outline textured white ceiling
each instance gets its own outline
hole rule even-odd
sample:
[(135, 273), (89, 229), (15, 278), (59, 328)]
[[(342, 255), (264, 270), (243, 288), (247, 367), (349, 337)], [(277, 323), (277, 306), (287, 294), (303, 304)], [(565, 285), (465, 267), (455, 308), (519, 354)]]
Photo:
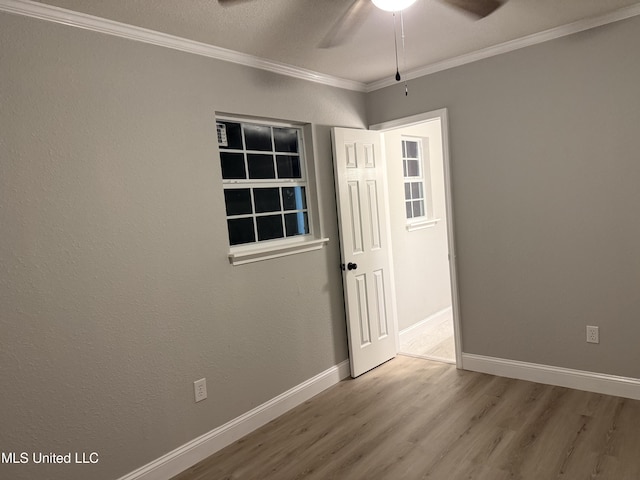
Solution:
[[(393, 15), (370, 7), (363, 21), (344, 44), (331, 48), (318, 48), (319, 44), (351, 4), (351, 0), (240, 0), (222, 5), (214, 0), (37, 0), (48, 4), (217, 46), (346, 79), (369, 83), (395, 75)], [(577, 21), (604, 15), (622, 8), (640, 4), (638, 0), (511, 0), (491, 15), (478, 21), (438, 0), (420, 0), (404, 12), (406, 47), (404, 70), (408, 71)], [(404, 63), (401, 51), (400, 66)]]

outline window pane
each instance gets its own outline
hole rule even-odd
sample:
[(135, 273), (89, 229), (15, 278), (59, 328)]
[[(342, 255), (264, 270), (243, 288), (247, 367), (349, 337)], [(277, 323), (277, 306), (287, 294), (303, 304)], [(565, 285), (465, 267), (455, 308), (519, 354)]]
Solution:
[(234, 245), (246, 243), (250, 243), (255, 241), (255, 236), (253, 220), (252, 218), (241, 218), (237, 219), (227, 219), (230, 243), (230, 244)]
[(301, 178), (300, 160), (298, 156), (293, 156), (277, 155), (276, 157), (278, 176), (280, 178)]
[(418, 157), (418, 143), (413, 141), (407, 141), (406, 144), (406, 151), (404, 156), (407, 158), (412, 158), (417, 159)]
[(419, 161), (417, 160), (407, 160), (406, 162), (407, 166), (407, 170), (405, 174), (405, 176), (410, 177), (417, 177), (420, 175), (419, 168)]
[(229, 148), (230, 149), (242, 149), (243, 147), (242, 143), (241, 128), (241, 124), (233, 122), (216, 122), (225, 125), (227, 140), (227, 147), (220, 146), (221, 149)]
[(412, 182), (411, 184), (412, 194), (412, 198), (415, 199), (420, 199), (424, 197), (423, 192), (423, 186), (422, 182)]
[(406, 202), (406, 215), (408, 219), (413, 218), (412, 207), (412, 203), (409, 201), (410, 202)]
[(419, 217), (424, 216), (424, 202), (423, 200), (419, 200), (417, 201), (413, 201), (413, 209), (414, 217)]
[(252, 214), (252, 209), (250, 193), (250, 189), (225, 189), (224, 192), (225, 197), (226, 211), (228, 216), (248, 214)]
[(411, 184), (409, 183), (405, 183), (404, 188), (405, 186), (405, 200), (410, 200), (411, 198)]
[(246, 178), (244, 155), (241, 153), (221, 152), (220, 154), (223, 179), (242, 179)]
[(310, 234), (308, 205), (306, 199), (305, 162), (302, 150), (303, 140), (301, 129), (293, 126), (274, 126), (268, 124), (230, 120), (216, 120), (217, 139), (220, 150), (220, 161), (230, 244), (234, 246), (290, 237), (293, 242), (296, 236)]
[(254, 194), (255, 208), (256, 213), (279, 211), (281, 210), (280, 195), (280, 189), (276, 187), (277, 188), (256, 188), (253, 190)]
[(307, 208), (305, 192), (305, 187), (283, 187), (282, 189), (284, 210), (302, 210)]
[(273, 155), (257, 154), (247, 154), (248, 167), (249, 173), (249, 178), (256, 179), (270, 179), (275, 178), (275, 172), (273, 159)]
[(245, 125), (244, 129), (246, 150), (272, 151), (271, 128), (266, 126), (252, 125)]
[(306, 212), (297, 212), (297, 213), (284, 214), (285, 220), (286, 234), (287, 236), (304, 235), (309, 233), (308, 217)]
[(402, 157), (405, 158), (406, 158), (406, 144), (407, 142), (403, 140), (402, 143)]
[(275, 147), (275, 152), (281, 152), (298, 153), (298, 143), (297, 130), (289, 128), (274, 128), (273, 130)]
[(258, 234), (258, 240), (266, 240), (280, 238), (284, 237), (282, 219), (282, 215), (270, 215), (256, 218)]

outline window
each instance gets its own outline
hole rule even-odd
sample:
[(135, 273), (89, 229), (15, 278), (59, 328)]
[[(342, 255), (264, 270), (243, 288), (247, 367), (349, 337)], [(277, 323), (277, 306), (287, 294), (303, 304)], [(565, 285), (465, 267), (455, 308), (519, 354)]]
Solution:
[(309, 250), (314, 245), (314, 225), (309, 207), (314, 202), (309, 202), (311, 191), (304, 146), (303, 130), (301, 126), (218, 118), (216, 124), (226, 212), (226, 220), (231, 250), (230, 259), (235, 264)]
[(436, 225), (437, 220), (433, 218), (433, 207), (431, 197), (431, 192), (430, 171), (428, 158), (425, 158), (422, 139), (418, 138), (402, 138), (402, 157), (404, 181), (404, 190), (405, 210), (407, 221), (407, 226), (409, 230)]

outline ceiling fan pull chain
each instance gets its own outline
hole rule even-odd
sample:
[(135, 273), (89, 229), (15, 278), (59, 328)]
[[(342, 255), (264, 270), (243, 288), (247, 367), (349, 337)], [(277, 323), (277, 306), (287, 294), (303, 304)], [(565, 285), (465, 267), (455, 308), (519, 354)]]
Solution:
[[(400, 13), (401, 31), (402, 46), (403, 60), (403, 71), (407, 72), (406, 71), (406, 58), (405, 39), (404, 24), (403, 17), (403, 13), (401, 9)], [(405, 96), (408, 96), (408, 87), (406, 77), (405, 78), (405, 83), (404, 81), (405, 91)]]
[(396, 14), (397, 13), (393, 12), (394, 37), (395, 56), (396, 64), (396, 75), (395, 77), (396, 81), (400, 81), (401, 77), (399, 71), (398, 52), (397, 37), (396, 18)]

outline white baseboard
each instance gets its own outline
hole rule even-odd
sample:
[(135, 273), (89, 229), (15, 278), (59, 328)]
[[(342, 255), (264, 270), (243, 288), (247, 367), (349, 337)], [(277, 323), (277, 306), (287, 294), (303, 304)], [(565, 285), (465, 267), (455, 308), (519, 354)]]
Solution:
[(118, 480), (167, 480), (267, 423), (342, 380), (350, 375), (349, 361), (348, 360), (336, 365), (227, 423), (201, 436), (124, 476)]
[(462, 369), (467, 370), (512, 378), (565, 387), (592, 392), (640, 400), (640, 379), (623, 377), (530, 363), (471, 354), (462, 353)]

